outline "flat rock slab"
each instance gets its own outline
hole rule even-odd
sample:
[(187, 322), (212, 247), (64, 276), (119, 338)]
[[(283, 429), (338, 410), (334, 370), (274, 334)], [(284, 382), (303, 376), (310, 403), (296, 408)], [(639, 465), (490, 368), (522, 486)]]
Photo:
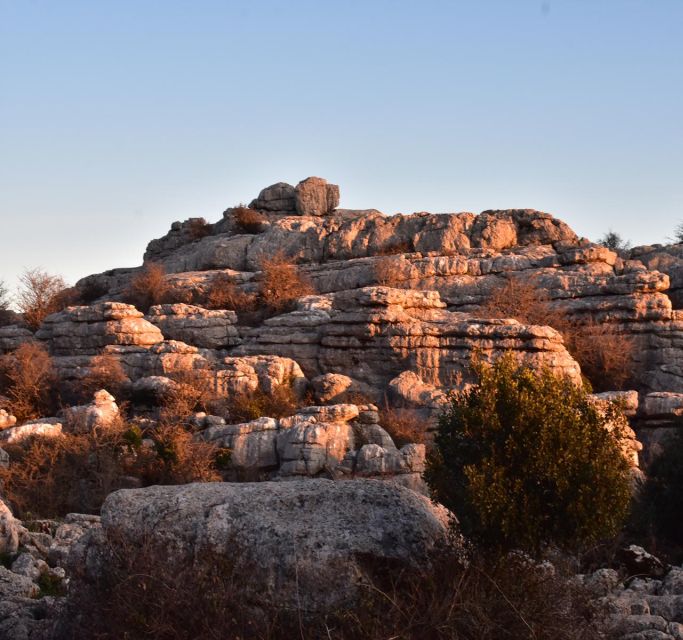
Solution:
[[(93, 580), (108, 570), (108, 553), (114, 545), (152, 545), (168, 564), (167, 571), (190, 565), (204, 570), (208, 563), (239, 559), (245, 560), (249, 568), (244, 590), (257, 593), (275, 606), (330, 610), (350, 603), (356, 597), (361, 574), (361, 558), (398, 560), (416, 564), (424, 561), (430, 548), (445, 537), (448, 529), (448, 512), (425, 497), (405, 488), (373, 480), (335, 481), (315, 479), (306, 481), (194, 484), (174, 487), (163, 486), (117, 491), (108, 497), (102, 509), (102, 533), (91, 535), (71, 560), (78, 566), (86, 556), (94, 570)], [(93, 565), (92, 558), (102, 558)]]

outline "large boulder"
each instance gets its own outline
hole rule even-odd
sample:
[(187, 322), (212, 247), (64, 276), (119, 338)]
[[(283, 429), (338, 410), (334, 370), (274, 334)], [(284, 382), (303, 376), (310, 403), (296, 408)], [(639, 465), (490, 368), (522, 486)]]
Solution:
[(119, 416), (119, 409), (114, 397), (103, 389), (96, 392), (93, 396), (92, 402), (86, 405), (74, 406), (67, 410), (68, 421), (71, 428), (74, 433), (89, 433), (98, 430), (108, 428), (115, 424)]
[(416, 564), (424, 562), (430, 549), (448, 534), (448, 512), (425, 497), (407, 489), (372, 480), (342, 481), (308, 480), (285, 482), (192, 484), (178, 487), (163, 486), (117, 491), (108, 497), (102, 508), (102, 531), (88, 533), (72, 553), (69, 563), (80, 575), (79, 587), (85, 588), (107, 578), (116, 555), (146, 545), (148, 554), (157, 554), (163, 564), (155, 568), (162, 574), (173, 575), (177, 567), (193, 567), (200, 573), (208, 567), (228, 561), (231, 567), (248, 567), (248, 576), (237, 576), (236, 584), (247, 593), (258, 594), (273, 606), (329, 611), (352, 603), (357, 596), (362, 574), (361, 559), (390, 560)]
[(296, 211), (296, 192), (293, 186), (283, 182), (279, 182), (263, 189), (259, 194), (259, 196), (250, 203), (250, 208), (267, 212), (287, 214), (294, 214)]
[(325, 179), (317, 177), (309, 177), (298, 184), (295, 190), (296, 211), (299, 215), (306, 216), (322, 216), (332, 213), (339, 203), (339, 188), (337, 185), (329, 184)]

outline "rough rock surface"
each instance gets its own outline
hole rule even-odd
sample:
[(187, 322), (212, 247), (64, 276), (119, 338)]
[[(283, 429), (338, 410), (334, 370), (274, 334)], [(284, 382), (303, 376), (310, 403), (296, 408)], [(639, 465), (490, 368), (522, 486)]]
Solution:
[(51, 354), (57, 356), (96, 355), (100, 350), (109, 345), (118, 345), (148, 347), (163, 341), (164, 337), (158, 328), (143, 318), (143, 314), (130, 305), (116, 302), (101, 302), (88, 307), (71, 307), (47, 317), (36, 335), (38, 339), (45, 341)]
[(446, 311), (438, 293), (431, 291), (416, 292), (386, 287), (369, 287), (335, 294), (329, 311), (324, 304), (316, 309), (305, 308), (266, 320), (263, 326), (246, 333), (244, 342), (234, 352), (248, 354), (272, 353), (296, 359), (309, 379), (327, 373), (345, 374), (362, 383), (381, 389), (391, 380), (407, 369), (414, 371), (425, 383), (448, 387), (458, 383), (467, 373), (472, 354), (477, 351), (485, 358), (493, 358), (509, 349), (522, 362), (537, 366), (546, 366), (578, 380), (580, 375), (579, 367), (566, 350), (558, 333), (549, 327), (522, 325), (516, 321), (474, 318), (464, 314)]
[(310, 480), (305, 481), (228, 484), (216, 483), (117, 491), (108, 497), (102, 509), (102, 535), (88, 534), (69, 561), (78, 567), (96, 568), (94, 579), (106, 572), (108, 546), (120, 542), (137, 545), (143, 540), (160, 547), (171, 568), (179, 563), (217, 562), (222, 558), (247, 559), (252, 563), (250, 584), (243, 586), (277, 601), (279, 605), (328, 610), (347, 604), (355, 598), (360, 577), (359, 555), (418, 563), (424, 560), (426, 552), (446, 535), (448, 513), (413, 491), (371, 480), (346, 481)]
[(292, 215), (296, 213), (296, 192), (295, 187), (286, 183), (280, 182), (265, 188), (258, 194), (260, 195), (249, 204), (250, 208), (261, 211), (268, 212), (277, 213), (285, 215)]
[(35, 436), (46, 437), (58, 437), (62, 435), (62, 423), (55, 418), (45, 418), (27, 422), (22, 425), (8, 428), (0, 431), (0, 443), (7, 444), (19, 444)]
[(205, 417), (201, 422), (202, 430), (195, 435), (195, 439), (212, 443), (231, 450), (231, 467), (239, 472), (275, 478), (324, 476), (333, 478), (348, 477), (368, 477), (391, 478), (422, 493), (427, 493), (422, 477), (425, 460), (425, 446), (419, 443), (397, 448), (389, 434), (380, 426), (377, 407), (373, 405), (338, 404), (334, 405), (305, 407), (290, 417), (278, 419), (266, 417), (240, 424), (228, 424), (220, 417)]
[(339, 205), (339, 187), (336, 185), (328, 184), (326, 180), (316, 177), (309, 177), (298, 184), (295, 190), (295, 203), (297, 214), (304, 216), (320, 216), (329, 214)]
[(70, 407), (67, 411), (68, 423), (74, 433), (89, 433), (96, 430), (105, 429), (112, 426), (119, 417), (119, 409), (114, 397), (104, 389), (98, 391), (94, 394), (92, 402), (86, 405)]
[(33, 333), (27, 329), (16, 325), (8, 325), (6, 326), (0, 326), (0, 355), (13, 351), (22, 344), (33, 340)]
[(197, 306), (182, 304), (167, 304), (151, 307), (145, 318), (158, 327), (166, 338), (186, 343), (198, 347), (212, 349), (224, 349), (237, 345), (240, 341), (236, 326), (237, 317), (234, 311), (228, 310), (210, 311)]

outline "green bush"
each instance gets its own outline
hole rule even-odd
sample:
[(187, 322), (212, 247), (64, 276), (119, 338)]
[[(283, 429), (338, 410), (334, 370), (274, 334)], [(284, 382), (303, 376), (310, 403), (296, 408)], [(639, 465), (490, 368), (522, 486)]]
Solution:
[(453, 396), (450, 407), (440, 420), (434, 451), (430, 455), (425, 476), (434, 498), (456, 513), (461, 531), (475, 543), (502, 551), (514, 548), (536, 554), (549, 544), (572, 552), (617, 533), (628, 512), (631, 493), (627, 462), (621, 451), (620, 411), (615, 405), (601, 412), (591, 400), (586, 391), (565, 378), (558, 378), (548, 370), (537, 371), (516, 365), (511, 356), (505, 356), (492, 365), (473, 364), (480, 383), (468, 391)]

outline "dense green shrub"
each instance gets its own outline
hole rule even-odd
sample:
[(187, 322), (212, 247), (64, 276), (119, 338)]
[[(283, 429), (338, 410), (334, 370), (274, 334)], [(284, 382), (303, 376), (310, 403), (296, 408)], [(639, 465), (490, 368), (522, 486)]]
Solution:
[(630, 500), (629, 465), (622, 454), (618, 407), (612, 405), (605, 413), (599, 410), (584, 390), (565, 378), (556, 377), (548, 370), (539, 371), (517, 366), (511, 356), (505, 356), (491, 366), (474, 363), (479, 385), (453, 397), (449, 410), (441, 417), (434, 450), (429, 458), (426, 477), (435, 499), (443, 503), (457, 515), (462, 532), (480, 545), (500, 549), (519, 548), (535, 554), (548, 544), (572, 551), (616, 533), (626, 517)]

